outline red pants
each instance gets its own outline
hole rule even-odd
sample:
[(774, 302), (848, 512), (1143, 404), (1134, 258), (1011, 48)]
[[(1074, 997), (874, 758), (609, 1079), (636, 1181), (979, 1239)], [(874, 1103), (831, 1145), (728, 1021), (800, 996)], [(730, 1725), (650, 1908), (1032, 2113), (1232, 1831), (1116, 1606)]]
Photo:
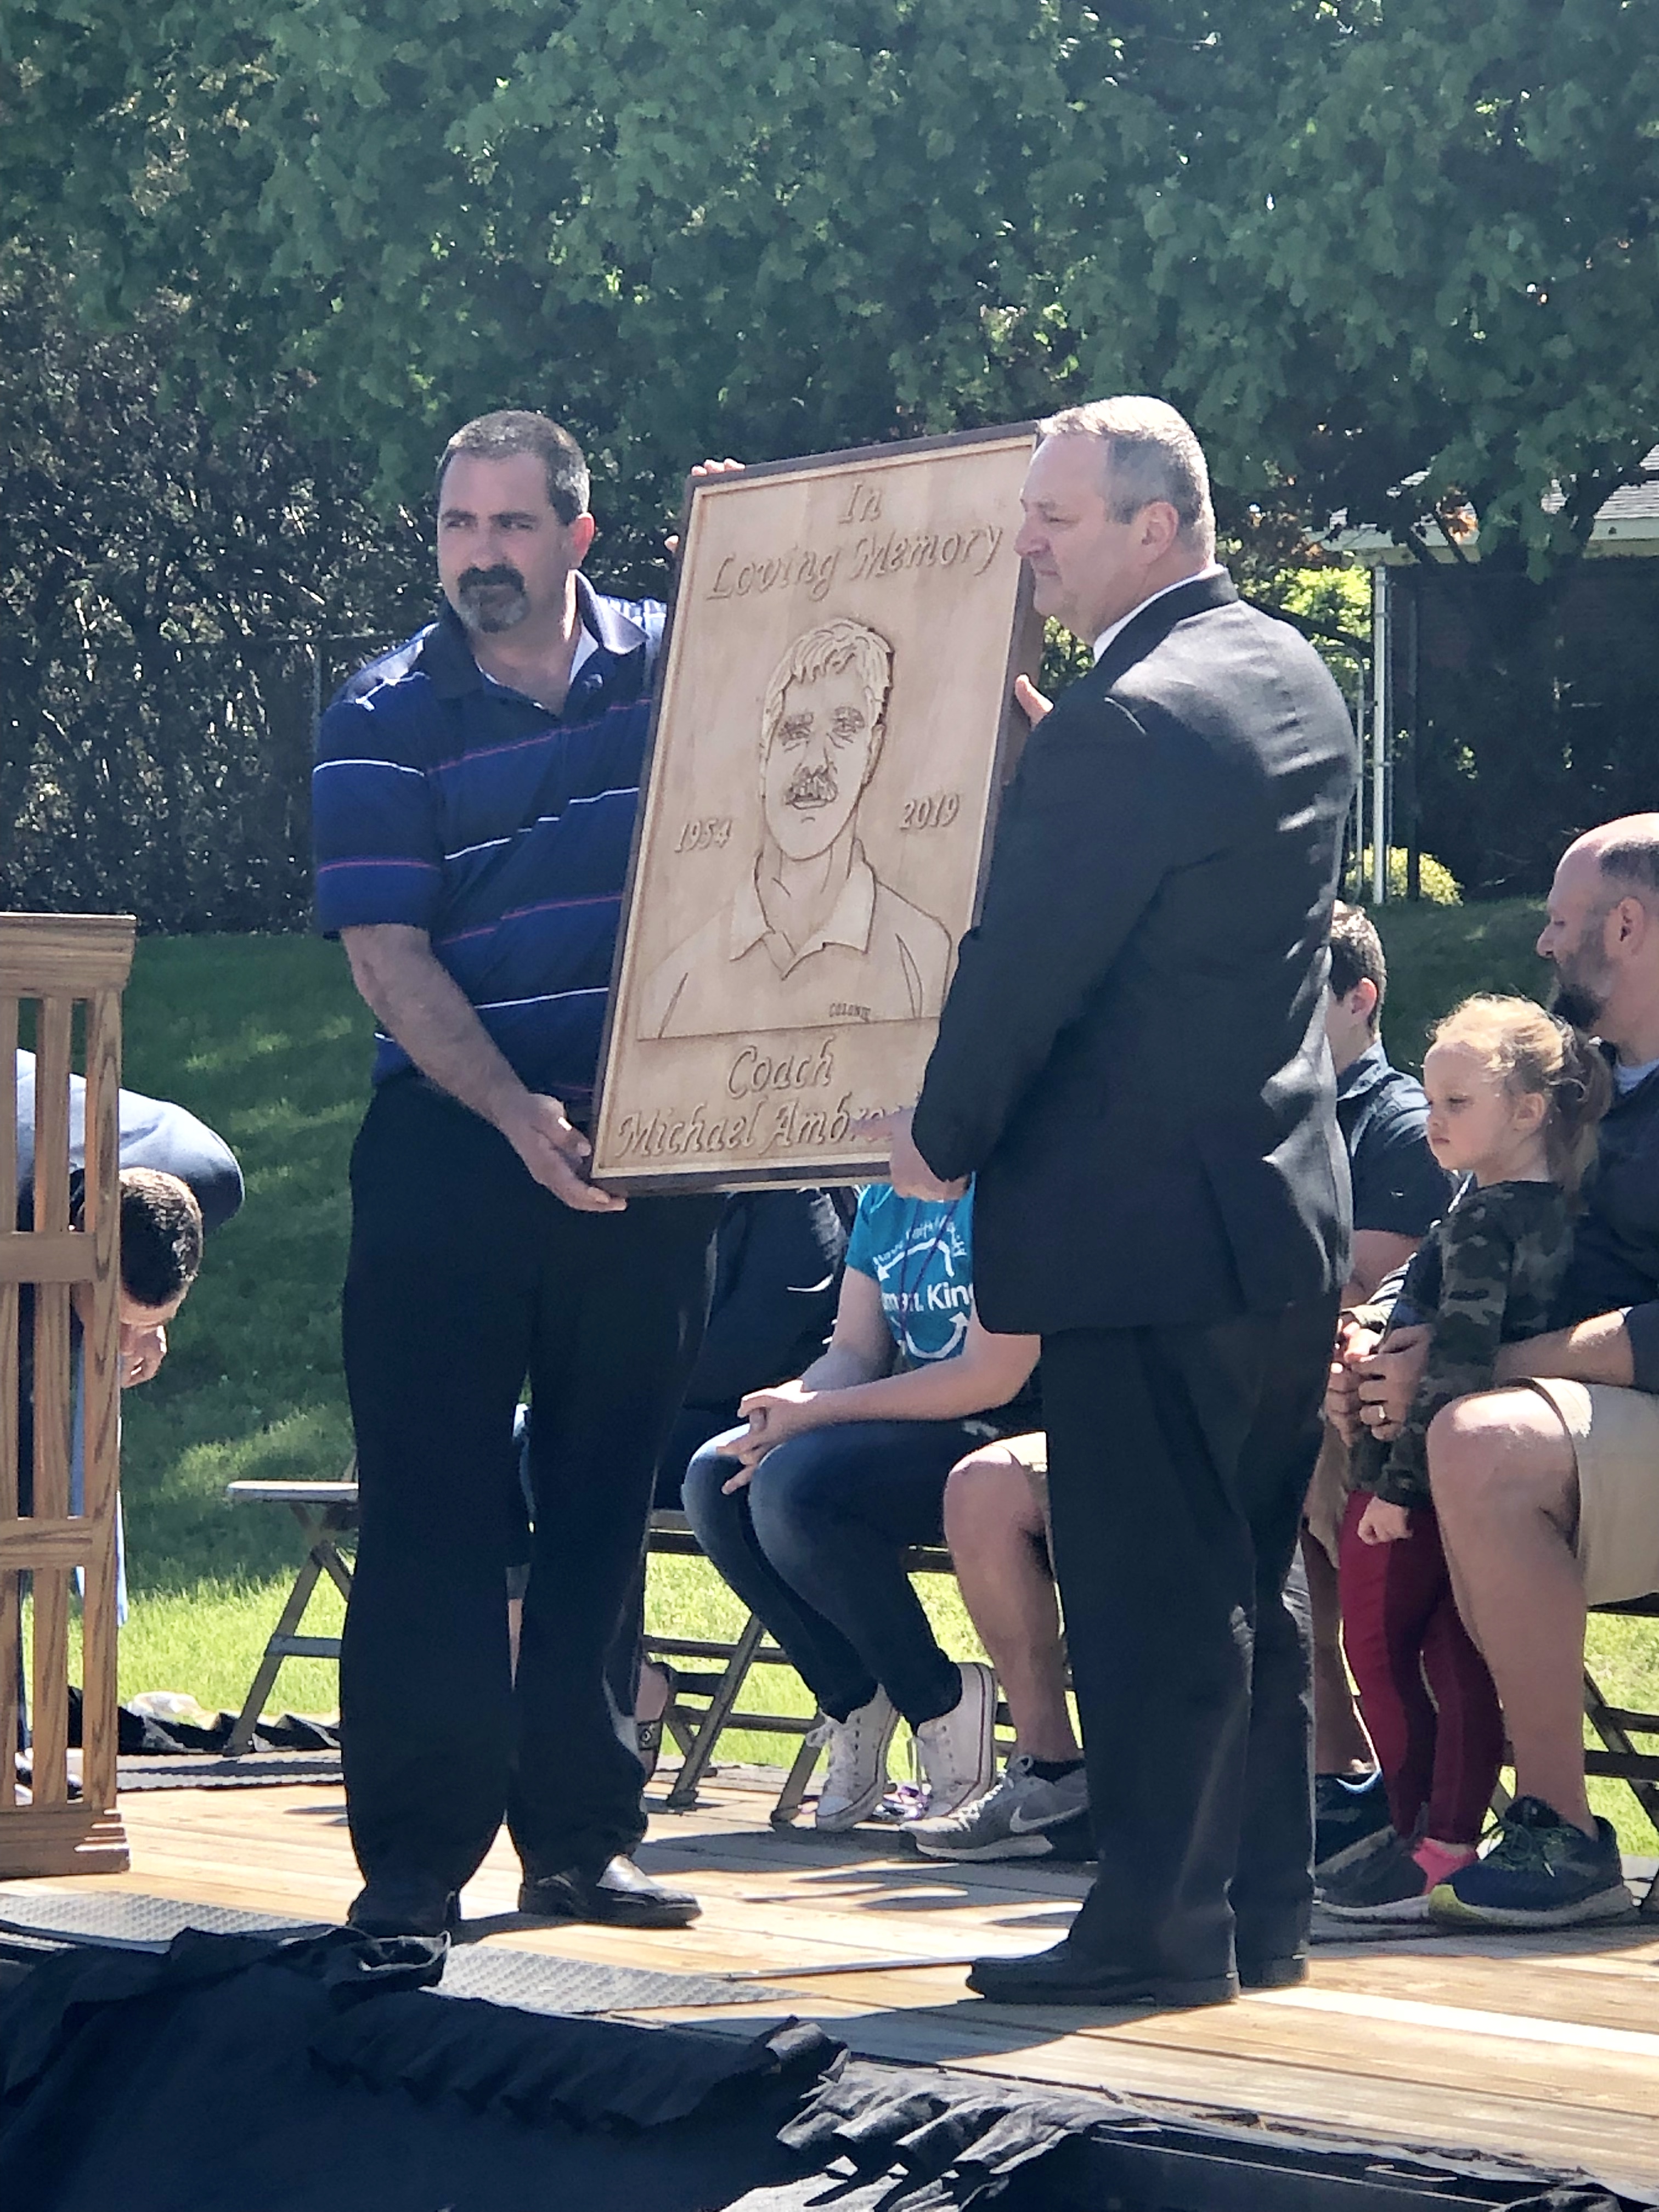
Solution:
[(1409, 1535), (1400, 1541), (1371, 1546), (1357, 1533), (1370, 1495), (1356, 1490), (1348, 1501), (1340, 1538), (1340, 1582), (1345, 1649), (1358, 1691), (1363, 1716), (1379, 1759), (1395, 1833), (1410, 1838), (1419, 1827), (1438, 1842), (1473, 1844), (1480, 1835), (1502, 1759), (1504, 1731), (1495, 1686), (1457, 1612), (1435, 1516), (1429, 1507), (1413, 1505)]

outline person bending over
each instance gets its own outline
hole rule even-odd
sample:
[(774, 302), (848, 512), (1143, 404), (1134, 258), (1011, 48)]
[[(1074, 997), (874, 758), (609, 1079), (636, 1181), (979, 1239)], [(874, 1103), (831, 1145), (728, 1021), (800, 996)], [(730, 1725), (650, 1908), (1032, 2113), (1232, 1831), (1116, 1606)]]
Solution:
[(1430, 1143), (1439, 1163), (1473, 1179), (1410, 1265), (1401, 1297), (1431, 1328), (1425, 1366), (1406, 1422), (1387, 1443), (1374, 1432), (1359, 1441), (1340, 1543), (1340, 1585), (1349, 1653), (1389, 1796), (1391, 1826), (1376, 1848), (1321, 1880), (1322, 1903), (1337, 1916), (1361, 1919), (1427, 1918), (1431, 1892), (1473, 1860), (1501, 1765), (1504, 1730), (1493, 1681), (1459, 1617), (1430, 1492), (1425, 1440), (1430, 1423), (1445, 1405), (1490, 1387), (1499, 1346), (1542, 1334), (1571, 1257), (1572, 1208), (1612, 1088), (1604, 1062), (1575, 1031), (1525, 1000), (1478, 997), (1464, 1002), (1437, 1026), (1425, 1063)]
[(1030, 1447), (1033, 1404), (1024, 1390), (1036, 1349), (1024, 1340), (992, 1337), (979, 1327), (971, 1294), (971, 1195), (941, 1203), (906, 1201), (880, 1184), (862, 1194), (852, 1233), (833, 1334), (826, 1352), (795, 1382), (745, 1398), (746, 1426), (711, 1440), (687, 1469), (683, 1501), (695, 1534), (728, 1583), (763, 1621), (817, 1698), (830, 1759), (815, 1820), (824, 1831), (848, 1829), (878, 1807), (886, 1789), (888, 1749), (901, 1715), (911, 1724), (933, 1812), (950, 1813), (986, 1792), (994, 1775), (994, 1680), (988, 1666), (953, 1662), (941, 1650), (905, 1571), (907, 1550), (943, 1538), (943, 1498), (952, 1468), (977, 1448), (1006, 1438)]

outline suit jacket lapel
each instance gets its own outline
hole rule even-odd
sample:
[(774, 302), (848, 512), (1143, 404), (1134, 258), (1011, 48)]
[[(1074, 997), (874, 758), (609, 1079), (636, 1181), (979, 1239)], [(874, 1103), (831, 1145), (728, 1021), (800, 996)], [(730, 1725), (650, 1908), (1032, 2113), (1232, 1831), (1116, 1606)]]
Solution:
[(1238, 595), (1230, 576), (1225, 574), (1195, 580), (1160, 596), (1129, 620), (1114, 640), (1092, 672), (1101, 687), (1108, 690), (1182, 618), (1236, 601)]

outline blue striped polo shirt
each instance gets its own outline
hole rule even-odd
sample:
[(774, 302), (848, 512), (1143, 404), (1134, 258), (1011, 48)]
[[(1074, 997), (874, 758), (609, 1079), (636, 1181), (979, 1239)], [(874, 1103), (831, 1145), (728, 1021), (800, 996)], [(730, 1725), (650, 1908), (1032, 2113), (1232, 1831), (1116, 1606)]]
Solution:
[[(576, 666), (562, 711), (556, 714), (480, 672), (461, 623), (447, 605), (434, 624), (351, 678), (321, 718), (313, 782), (317, 921), (327, 935), (356, 926), (403, 923), (428, 932), (434, 954), (478, 1012), (484, 1027), (527, 1087), (560, 1097), (578, 1118), (590, 1110), (649, 724), (651, 683), (665, 617), (659, 604), (601, 597), (578, 574), (580, 617), (592, 645)], [(412, 1065), (393, 1039), (377, 1033), (376, 1083)]]

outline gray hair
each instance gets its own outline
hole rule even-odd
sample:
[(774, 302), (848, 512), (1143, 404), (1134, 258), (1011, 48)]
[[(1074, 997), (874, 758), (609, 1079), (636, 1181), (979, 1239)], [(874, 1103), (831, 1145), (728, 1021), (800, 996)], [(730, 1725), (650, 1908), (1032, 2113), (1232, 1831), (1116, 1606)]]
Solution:
[(1169, 404), (1148, 396), (1119, 396), (1064, 410), (1039, 425), (1042, 438), (1087, 436), (1100, 444), (1108, 512), (1115, 522), (1127, 523), (1148, 504), (1160, 501), (1175, 507), (1182, 538), (1207, 558), (1214, 557), (1215, 526), (1206, 461), (1197, 436), (1184, 418)]
[(587, 511), (590, 489), (589, 474), (580, 446), (568, 431), (543, 414), (529, 410), (501, 410), (471, 420), (453, 434), (444, 449), (436, 471), (435, 495), (441, 501), (444, 476), (451, 461), (462, 453), (495, 461), (520, 453), (531, 453), (542, 461), (550, 504), (561, 523), (568, 526)]

